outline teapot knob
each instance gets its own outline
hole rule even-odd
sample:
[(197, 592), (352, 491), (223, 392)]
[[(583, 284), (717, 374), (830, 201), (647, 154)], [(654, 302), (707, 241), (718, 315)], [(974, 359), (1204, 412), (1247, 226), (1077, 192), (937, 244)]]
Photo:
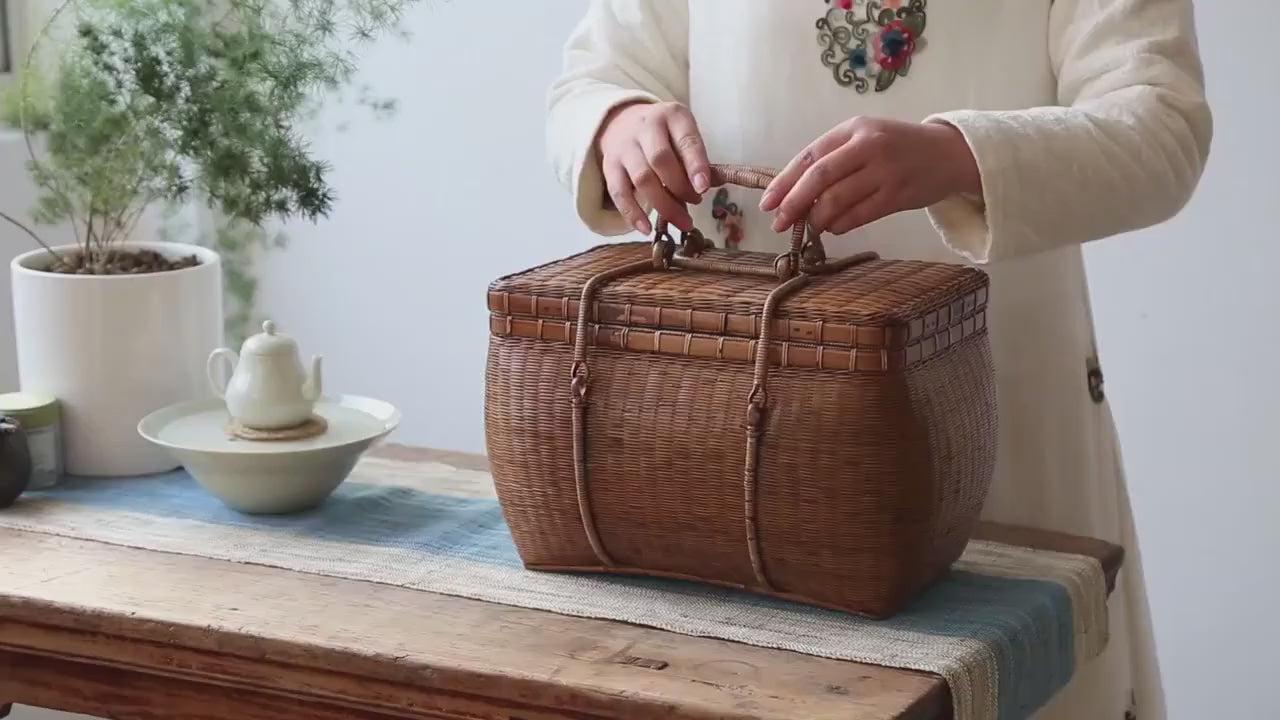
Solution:
[(276, 331), (276, 327), (275, 323), (271, 320), (267, 320), (263, 322), (262, 328), (263, 332), (268, 335), (275, 335)]

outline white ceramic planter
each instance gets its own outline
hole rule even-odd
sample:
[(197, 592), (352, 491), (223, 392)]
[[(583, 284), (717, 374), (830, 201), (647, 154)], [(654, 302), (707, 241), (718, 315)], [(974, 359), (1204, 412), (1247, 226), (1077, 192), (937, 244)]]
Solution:
[(43, 249), (23, 254), (11, 262), (13, 305), (19, 376), (22, 389), (53, 394), (61, 403), (66, 472), (75, 476), (134, 476), (166, 471), (178, 466), (170, 454), (137, 435), (137, 423), (149, 413), (172, 404), (207, 398), (212, 394), (205, 374), (208, 353), (223, 343), (222, 281), (218, 254), (199, 246), (156, 242), (134, 242), (122, 246), (152, 249), (172, 258), (194, 254), (202, 261), (198, 266), (170, 272), (119, 276), (64, 275), (45, 272), (50, 259)]

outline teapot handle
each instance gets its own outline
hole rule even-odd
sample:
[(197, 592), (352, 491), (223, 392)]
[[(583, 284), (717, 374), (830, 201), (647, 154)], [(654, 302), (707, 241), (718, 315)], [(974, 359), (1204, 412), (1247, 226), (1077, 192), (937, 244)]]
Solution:
[(210, 387), (218, 398), (225, 399), (226, 388), (229, 381), (229, 373), (227, 381), (220, 379), (219, 364), (225, 364), (233, 374), (238, 361), (238, 354), (233, 350), (226, 348), (218, 348), (211, 353), (207, 362), (207, 373)]

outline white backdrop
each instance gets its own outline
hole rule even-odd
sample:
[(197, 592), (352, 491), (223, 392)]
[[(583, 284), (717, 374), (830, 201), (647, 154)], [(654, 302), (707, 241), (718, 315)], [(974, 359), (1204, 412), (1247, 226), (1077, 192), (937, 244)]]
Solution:
[[(1277, 292), (1268, 287), (1280, 257), (1270, 210), (1277, 200), (1280, 140), (1272, 127), (1280, 109), (1280, 84), (1273, 79), (1270, 29), (1280, 25), (1280, 3), (1254, 3), (1247, 14), (1201, 4), (1198, 15), (1218, 128), (1212, 160), (1201, 190), (1184, 214), (1165, 226), (1092, 246), (1087, 253), (1110, 395), (1120, 426), (1144, 550), (1172, 720), (1280, 719), (1280, 698), (1270, 688), (1277, 665), (1269, 649), (1280, 643), (1280, 566), (1271, 555), (1280, 545), (1280, 456), (1270, 450), (1280, 389), (1271, 361), (1280, 351)], [(340, 205), (324, 225), (291, 227), (292, 247), (266, 259), (262, 306), (310, 352), (325, 353), (328, 388), (388, 398), (403, 406), (406, 418), (396, 441), (482, 451), (482, 392), (486, 335), (485, 286), (497, 276), (583, 247), (595, 240), (576, 225), (567, 197), (554, 185), (542, 151), (544, 90), (559, 65), (559, 46), (587, 0), (454, 2), (418, 10), (412, 18), (413, 43), (389, 43), (367, 60), (367, 75), (377, 91), (400, 98), (400, 115), (390, 122), (371, 121), (359, 108), (344, 109), (326, 124), (350, 121), (347, 132), (323, 131), (316, 147), (332, 161)], [(7, 208), (20, 174), (9, 152), (0, 146), (0, 207)], [(0, 255), (26, 248), (24, 241), (0, 227)], [(5, 385), (6, 353), (0, 352), (0, 388)]]

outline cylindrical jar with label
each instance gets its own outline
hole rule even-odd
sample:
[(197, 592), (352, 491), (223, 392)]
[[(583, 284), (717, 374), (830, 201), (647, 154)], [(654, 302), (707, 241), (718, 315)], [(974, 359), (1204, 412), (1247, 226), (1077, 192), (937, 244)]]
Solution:
[(0, 395), (0, 414), (6, 415), (17, 420), (26, 434), (32, 462), (32, 476), (28, 490), (48, 489), (58, 483), (63, 473), (61, 422), (59, 404), (55, 398), (38, 393), (18, 392)]

